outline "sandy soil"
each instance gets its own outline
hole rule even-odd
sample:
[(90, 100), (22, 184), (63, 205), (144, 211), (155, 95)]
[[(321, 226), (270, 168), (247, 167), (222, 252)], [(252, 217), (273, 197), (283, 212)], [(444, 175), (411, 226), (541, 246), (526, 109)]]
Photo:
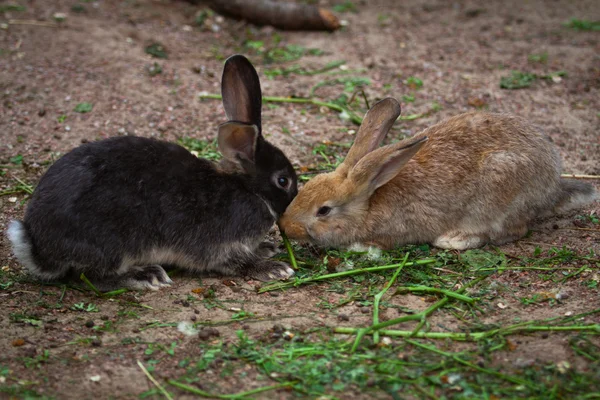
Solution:
[[(371, 80), (364, 90), (370, 103), (390, 95), (402, 101), (403, 115), (427, 114), (418, 119), (397, 122), (388, 140), (409, 136), (444, 118), (476, 108), (519, 114), (542, 127), (559, 147), (566, 173), (600, 175), (600, 39), (597, 32), (580, 32), (561, 25), (571, 18), (600, 20), (600, 9), (595, 1), (513, 1), (480, 3), (473, 1), (357, 1), (358, 13), (339, 13), (349, 25), (335, 33), (279, 32), (212, 15), (201, 28), (195, 25), (195, 16), (204, 8), (177, 1), (36, 1), (14, 0), (27, 10), (0, 13), (0, 50), (0, 165), (0, 191), (14, 187), (17, 178), (34, 185), (50, 162), (82, 142), (120, 135), (138, 135), (174, 141), (184, 136), (211, 140), (225, 116), (219, 101), (198, 99), (199, 92), (218, 93), (223, 59), (237, 52), (247, 53), (258, 69), (265, 96), (307, 96), (316, 83), (345, 75), (291, 75), (265, 78), (265, 71), (298, 64), (312, 71), (336, 60), (345, 60), (344, 70)], [(12, 379), (34, 382), (30, 387), (41, 394), (63, 398), (132, 398), (153, 387), (133, 360), (144, 358), (144, 348), (127, 342), (126, 338), (168, 344), (178, 339), (180, 351), (190, 358), (200, 353), (193, 339), (185, 339), (175, 327), (144, 329), (154, 321), (176, 324), (180, 321), (221, 321), (231, 318), (231, 310), (207, 307), (193, 289), (212, 287), (219, 300), (260, 317), (215, 328), (224, 340), (233, 340), (237, 329), (259, 337), (278, 323), (301, 333), (311, 328), (339, 325), (339, 313), (348, 314), (351, 326), (366, 326), (371, 318), (352, 302), (332, 312), (317, 306), (324, 298), (333, 304), (345, 297), (315, 285), (273, 294), (255, 294), (254, 283), (235, 278), (236, 287), (219, 278), (176, 277), (174, 286), (156, 293), (130, 293), (113, 300), (95, 299), (92, 294), (20, 281), (0, 291), (0, 366), (9, 366)], [(588, 311), (598, 307), (598, 289), (584, 289), (577, 283), (554, 284), (527, 273), (508, 272), (494, 277), (498, 285), (512, 289), (491, 300), (485, 318), (488, 323), (510, 323), (514, 318), (535, 319)], [(264, 105), (263, 121), (265, 137), (281, 147), (299, 169), (319, 162), (311, 150), (318, 142), (350, 143), (356, 126), (326, 108), (284, 104)], [(587, 216), (600, 215), (599, 202), (572, 214), (539, 222), (528, 238), (501, 248), (509, 257), (531, 255), (535, 248), (569, 247), (581, 254), (600, 253), (600, 227)], [(505, 352), (493, 362), (513, 365), (519, 359), (557, 362), (567, 359), (576, 367), (587, 365), (568, 348), (566, 335), (554, 335), (544, 340), (531, 336), (519, 338), (519, 354)], [(247, 41), (263, 41), (266, 48), (274, 46), (278, 36), (282, 46), (290, 44), (322, 50), (322, 55), (306, 55), (292, 62), (265, 64), (259, 52), (244, 45)], [(502, 90), (499, 84), (513, 69), (543, 76), (564, 70), (568, 75), (552, 79), (536, 79), (528, 89)], [(0, 232), (4, 233), (10, 219), (23, 217), (26, 194), (0, 196)], [(570, 298), (555, 307), (526, 307), (517, 299), (543, 290), (570, 293)], [(252, 370), (242, 379), (227, 377), (217, 384), (224, 394), (257, 387)], [(3, 233), (0, 237), (0, 265), (6, 275), (21, 272)], [(90, 326), (110, 323), (119, 328), (102, 333), (99, 342), (84, 347), (71, 344), (90, 335)], [(426, 297), (402, 296), (389, 299), (400, 306), (420, 310), (428, 306)], [(152, 59), (143, 49), (157, 41), (168, 51), (168, 59)], [(319, 87), (316, 97), (332, 100), (342, 93), (342, 85)], [(53, 28), (10, 20), (53, 22), (55, 12), (67, 13), (67, 19)], [(70, 310), (68, 306), (82, 302), (99, 304), (99, 313), (83, 313)], [(25, 359), (43, 356), (47, 350), (50, 358), (40, 367), (27, 368)], [(432, 323), (455, 328), (457, 322), (442, 314), (433, 316)], [(15, 314), (33, 316), (43, 323), (39, 326), (15, 322)], [(175, 370), (165, 367), (155, 372), (160, 378), (178, 377)], [(81, 114), (73, 110), (81, 102), (93, 103), (93, 111)], [(156, 62), (163, 72), (152, 77), (148, 70)], [(392, 318), (398, 310), (387, 308), (381, 318)], [(409, 77), (422, 79), (422, 88), (415, 87)], [(132, 303), (139, 318), (128, 318)], [(65, 305), (57, 308), (41, 306), (58, 302)], [(337, 2), (319, 1), (327, 7)], [(364, 104), (355, 110), (364, 114)]]

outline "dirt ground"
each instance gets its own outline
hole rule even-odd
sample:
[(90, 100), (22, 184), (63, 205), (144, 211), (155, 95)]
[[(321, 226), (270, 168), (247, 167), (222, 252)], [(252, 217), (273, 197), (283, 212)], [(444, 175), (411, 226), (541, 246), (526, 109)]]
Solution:
[[(83, 142), (121, 135), (137, 135), (175, 141), (183, 137), (213, 141), (217, 125), (226, 120), (219, 100), (199, 100), (199, 93), (218, 93), (224, 57), (245, 52), (257, 68), (265, 96), (310, 97), (311, 89), (322, 81), (351, 76), (369, 79), (363, 89), (370, 103), (391, 95), (402, 102), (403, 115), (417, 118), (397, 122), (388, 140), (410, 136), (448, 116), (475, 109), (515, 113), (542, 127), (560, 149), (566, 173), (600, 176), (600, 32), (571, 29), (563, 24), (573, 18), (598, 22), (600, 13), (597, 1), (398, 1), (390, 0), (345, 2), (319, 1), (319, 5), (354, 4), (356, 12), (339, 10), (336, 14), (348, 24), (338, 32), (281, 32), (210, 14), (200, 26), (198, 22), (203, 7), (180, 1), (152, 0), (16, 0), (0, 3), (0, 167), (0, 192), (16, 187), (22, 181), (34, 185), (51, 161)], [(322, 308), (323, 300), (333, 305), (349, 297), (322, 284), (257, 295), (253, 281), (175, 276), (173, 286), (159, 292), (126, 294), (110, 299), (96, 298), (93, 293), (36, 284), (23, 275), (4, 234), (9, 220), (22, 217), (28, 194), (19, 192), (0, 196), (0, 264), (3, 284), (0, 288), (0, 396), (75, 398), (136, 398), (143, 393), (159, 396), (135, 360), (150, 362), (158, 347), (165, 351), (151, 372), (161, 382), (180, 377), (183, 360), (205, 357), (197, 336), (186, 336), (176, 327), (180, 321), (213, 322), (220, 336), (206, 338), (215, 331), (201, 333), (207, 341), (236, 342), (236, 331), (243, 330), (251, 339), (278, 334), (278, 325), (307, 339), (338, 325), (361, 327), (371, 324), (371, 308), (352, 301), (337, 308)], [(512, 289), (486, 298), (480, 322), (491, 325), (591, 312), (600, 307), (599, 287), (581, 282), (598, 282), (598, 255), (600, 251), (600, 202), (571, 214), (538, 222), (528, 237), (498, 249), (511, 260), (562, 247), (588, 260), (573, 259), (560, 266), (588, 268), (574, 280), (545, 280), (538, 273), (513, 271), (492, 276), (493, 285)], [(270, 103), (263, 105), (263, 128), (266, 138), (281, 147), (300, 170), (321, 165), (323, 159), (312, 151), (320, 143), (341, 154), (352, 140), (356, 125), (327, 108), (308, 105)], [(487, 367), (509, 368), (568, 361), (573, 368), (587, 374), (599, 365), (575, 353), (569, 345), (569, 333), (555, 334), (541, 340), (539, 334), (514, 338), (518, 351), (495, 352)], [(248, 364), (241, 374), (226, 374), (217, 366), (201, 377), (206, 391), (234, 393), (276, 383)], [(392, 296), (380, 319), (396, 318), (399, 308), (422, 310), (431, 304), (425, 295)], [(315, 50), (295, 60), (267, 62), (266, 50), (291, 45)], [(536, 74), (531, 86), (515, 90), (502, 89), (499, 82), (513, 70)], [(346, 64), (327, 73), (265, 76), (267, 72), (297, 65), (313, 71), (342, 59)], [(353, 94), (341, 84), (318, 87), (313, 94), (326, 101)], [(564, 302), (527, 305), (521, 300), (541, 292), (563, 293)], [(365, 392), (356, 388), (346, 392), (324, 391), (334, 397), (394, 398), (384, 391)], [(457, 330), (462, 323), (445, 313), (432, 314), (429, 326)], [(285, 389), (258, 394), (266, 399), (314, 395)], [(166, 59), (152, 58), (144, 48), (159, 42), (169, 55)], [(83, 114), (74, 110), (79, 103), (92, 103), (92, 110)], [(439, 389), (436, 395), (456, 399), (459, 392)], [(366, 111), (361, 95), (353, 105), (360, 116)], [(185, 398), (190, 393), (168, 386), (175, 398)], [(445, 344), (447, 350), (460, 351), (462, 344)], [(66, 13), (65, 21), (55, 22), (55, 13)], [(585, 321), (600, 323), (596, 312)]]

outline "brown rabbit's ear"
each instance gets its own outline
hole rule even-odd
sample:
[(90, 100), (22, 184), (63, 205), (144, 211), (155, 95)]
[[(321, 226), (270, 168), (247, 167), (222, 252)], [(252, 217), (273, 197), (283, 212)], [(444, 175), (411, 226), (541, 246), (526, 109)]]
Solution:
[(421, 137), (409, 143), (401, 142), (386, 146), (371, 152), (360, 160), (350, 172), (349, 179), (356, 184), (360, 191), (366, 191), (369, 196), (378, 188), (385, 184), (395, 177), (406, 163), (416, 154), (427, 141), (428, 137)]
[(241, 55), (233, 55), (226, 60), (223, 72), (221, 87), (224, 108), (229, 121), (236, 121), (256, 125), (261, 132), (261, 115), (262, 97), (259, 79), (256, 70), (247, 58)]
[(238, 163), (245, 160), (254, 164), (257, 139), (260, 135), (257, 126), (236, 122), (227, 122), (219, 126), (218, 131), (218, 146), (220, 151), (226, 159)]
[(401, 113), (401, 108), (399, 103), (394, 98), (385, 98), (374, 105), (366, 114), (356, 136), (354, 143), (344, 161), (344, 165), (351, 168), (362, 158), (374, 150), (378, 148), (387, 133)]

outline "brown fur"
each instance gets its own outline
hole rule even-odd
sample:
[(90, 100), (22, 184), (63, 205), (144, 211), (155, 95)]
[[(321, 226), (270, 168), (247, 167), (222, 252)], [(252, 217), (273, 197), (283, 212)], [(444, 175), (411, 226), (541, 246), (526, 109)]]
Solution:
[[(383, 140), (382, 131), (370, 132), (361, 128), (350, 152), (354, 159), (346, 161), (334, 172), (317, 176), (307, 183), (283, 215), (280, 224), (289, 237), (328, 246), (345, 246), (357, 243), (375, 244), (383, 248), (412, 243), (431, 243), (439, 247), (461, 249), (478, 247), (489, 241), (500, 244), (525, 236), (530, 221), (548, 211), (577, 197), (590, 201), (595, 195), (588, 184), (566, 185), (560, 177), (561, 165), (559, 156), (553, 145), (544, 134), (523, 119), (512, 115), (472, 112), (456, 116), (428, 128), (411, 139), (365, 152), (365, 148), (372, 147), (372, 140)], [(387, 99), (382, 111), (377, 103), (366, 116), (362, 126), (392, 127), (379, 122), (385, 113), (392, 122), (398, 117), (389, 103), (392, 99)], [(385, 168), (389, 168), (390, 158), (397, 171), (392, 179), (372, 192), (372, 184)], [(416, 154), (405, 155), (407, 151), (415, 152), (411, 147), (403, 148), (426, 136), (428, 140), (418, 144)], [(333, 208), (328, 216), (316, 216), (317, 210), (324, 205)], [(377, 116), (378, 123), (370, 122), (370, 114)], [(352, 151), (359, 143), (360, 149)]]

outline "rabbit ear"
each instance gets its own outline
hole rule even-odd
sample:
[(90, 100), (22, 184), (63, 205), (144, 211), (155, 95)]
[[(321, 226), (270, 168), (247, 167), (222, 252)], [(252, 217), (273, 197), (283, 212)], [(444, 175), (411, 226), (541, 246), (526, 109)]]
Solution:
[(261, 111), (262, 99), (259, 79), (255, 69), (247, 58), (241, 55), (233, 55), (226, 60), (223, 72), (221, 87), (224, 108), (229, 121), (236, 121), (255, 125), (261, 132)]
[(428, 137), (421, 137), (408, 143), (402, 142), (386, 146), (371, 152), (359, 161), (350, 172), (349, 179), (356, 184), (359, 190), (367, 192), (368, 196), (372, 195), (375, 190), (384, 185), (396, 176), (402, 168), (422, 147), (427, 141)]
[(244, 160), (254, 164), (257, 140), (260, 135), (257, 126), (235, 122), (227, 122), (219, 126), (218, 133), (218, 145), (219, 149), (225, 158), (231, 161), (238, 163)]
[(385, 98), (374, 105), (366, 114), (356, 136), (354, 143), (344, 161), (344, 165), (351, 168), (362, 158), (374, 150), (377, 149), (387, 133), (401, 113), (401, 108), (399, 103), (393, 98)]

